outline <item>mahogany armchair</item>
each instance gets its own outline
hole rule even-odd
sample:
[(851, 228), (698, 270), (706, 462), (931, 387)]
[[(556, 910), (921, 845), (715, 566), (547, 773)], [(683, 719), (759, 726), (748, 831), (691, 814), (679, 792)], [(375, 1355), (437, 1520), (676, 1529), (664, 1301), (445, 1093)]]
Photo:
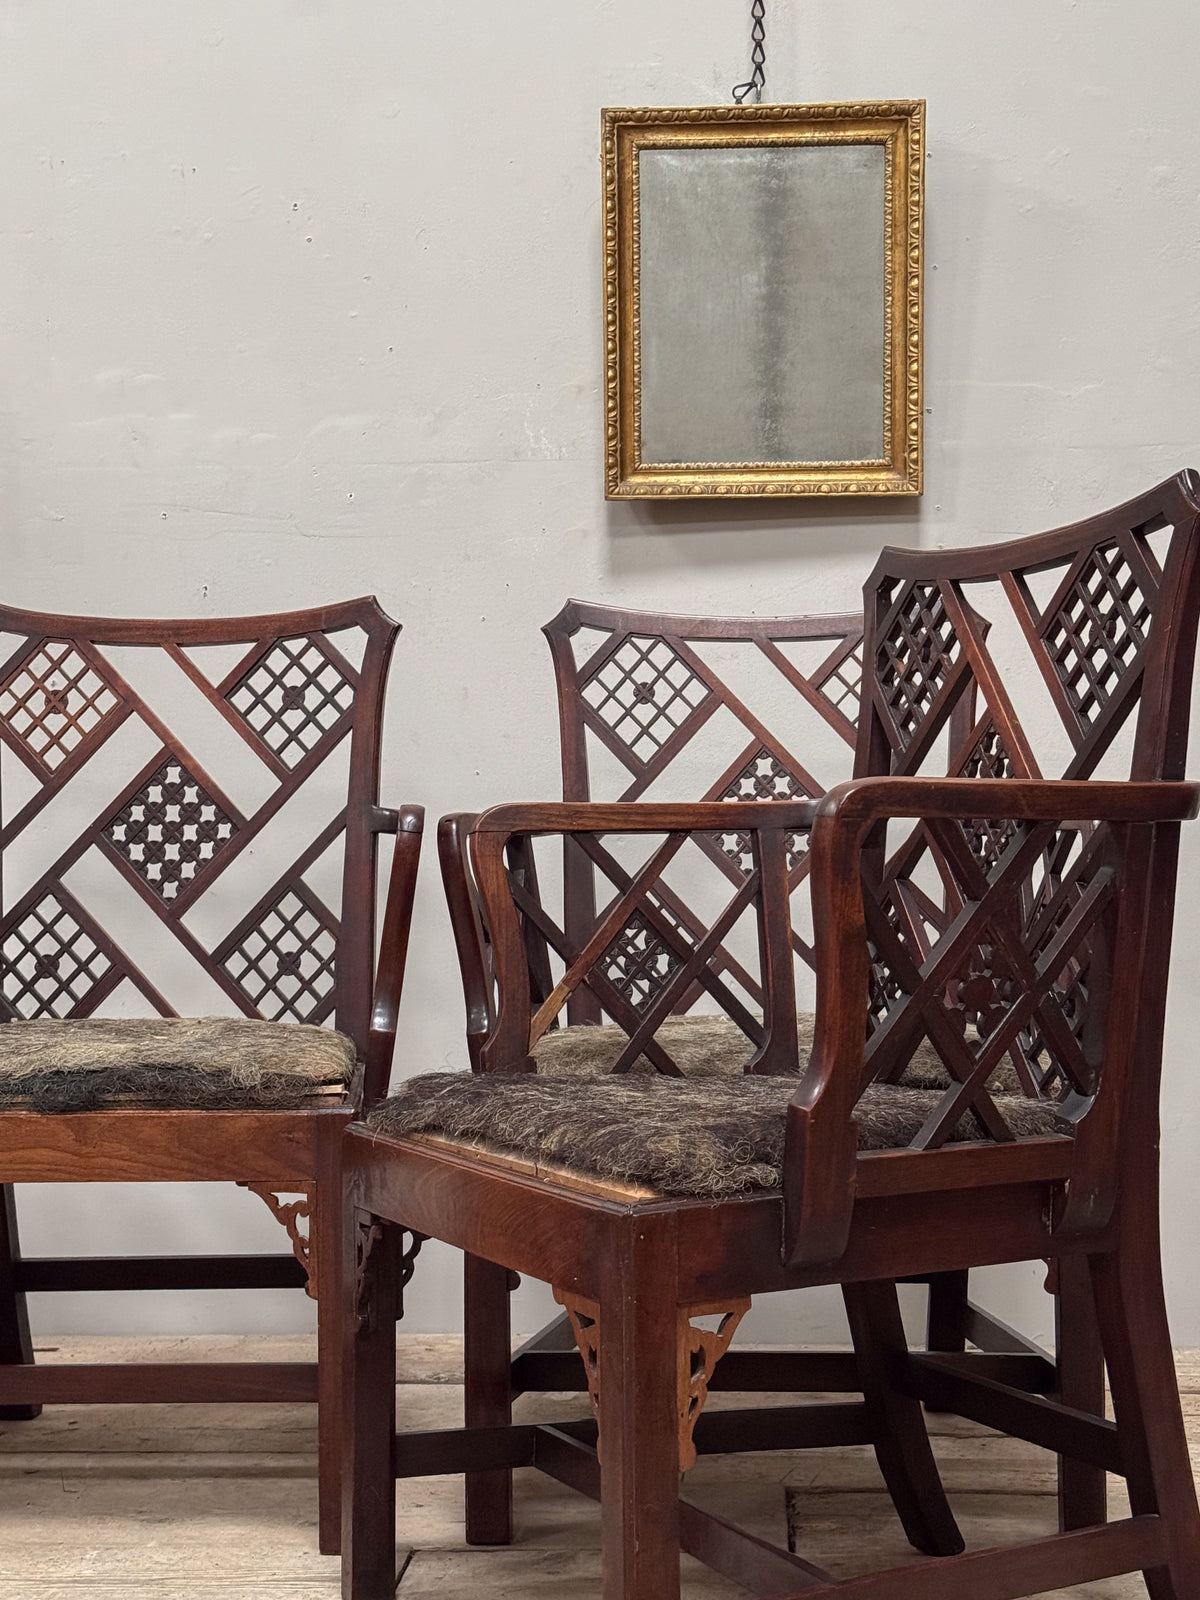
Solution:
[[(32, 1418), (46, 1402), (318, 1402), (321, 1549), (338, 1550), (341, 1380), (337, 1285), (340, 1281), (339, 1140), (350, 1118), (386, 1093), (423, 821), (420, 807), (389, 811), (376, 803), (385, 676), (397, 628), (370, 598), (318, 609), (258, 617), (173, 621), (66, 617), (0, 608), (0, 752), (5, 800), (0, 980), (0, 1417)], [(317, 1300), (317, 1363), (34, 1365), (26, 1308), (29, 1291), (263, 1288), (302, 1287)], [(258, 1194), (288, 1233), (287, 1255), (22, 1259), (18, 1243), (13, 1183), (233, 1181)], [(397, 834), (383, 928), (379, 985), (373, 1001), (377, 837)]]
[[(1171, 1362), (1157, 1253), (1157, 1101), (1179, 823), (1197, 812), (1198, 789), (1182, 779), (1200, 592), (1200, 480), (1188, 473), (1117, 512), (1035, 540), (949, 553), (884, 552), (868, 587), (861, 778), (811, 802), (502, 806), (467, 827), (467, 846), (497, 989), (477, 1072), (416, 1078), (346, 1135), (349, 1351), (344, 1593), (353, 1600), (392, 1593), (395, 1476), (533, 1465), (602, 1501), (604, 1600), (667, 1600), (678, 1594), (681, 1548), (758, 1593), (867, 1600), (1000, 1600), (1140, 1569), (1155, 1600), (1200, 1596), (1200, 1527)], [(701, 1414), (733, 1326), (754, 1293), (820, 1283), (844, 1286), (863, 1401), (825, 1416), (830, 1436), (872, 1440), (911, 1543), (935, 1559), (844, 1581), (679, 1499), (679, 1475), (699, 1451), (774, 1447), (773, 1414)], [(466, 1430), (394, 1437), (392, 1319), (424, 1236), (555, 1285), (583, 1355), (598, 1422), (551, 1426), (469, 1416)], [(895, 1279), (1041, 1257), (1090, 1284), (1116, 1412), (1112, 1423), (1047, 1395), (1054, 1375), (1025, 1352), (908, 1352), (898, 1316)], [(922, 1400), (1127, 1478), (1133, 1514), (1005, 1549), (964, 1553), (923, 1432)], [(539, 839), (571, 834), (608, 882), (592, 934), (544, 984), (529, 957), (530, 861)], [(744, 835), (749, 857), (742, 880), (687, 931), (644, 894), (682, 853), (726, 831)], [(534, 1060), (568, 995), (587, 983), (625, 1039), (605, 1080)], [(742, 1071), (678, 1074), (671, 1011), (696, 982), (744, 1035)], [(795, 860), (805, 845), (812, 876), (817, 1013), (810, 1042), (798, 1027), (791, 900)], [(1040, 692), (1060, 717), (1072, 748), (1061, 780), (1038, 772), (1013, 702)], [(635, 1004), (614, 993), (614, 946), (638, 917), (650, 936), (639, 948), (661, 980)], [(958, 770), (975, 749), (1007, 768), (1000, 777), (927, 778), (921, 769)], [(715, 955), (729, 947), (762, 990), (760, 1017)], [(953, 713), (975, 693), (966, 731)]]
[[(619, 609), (571, 600), (545, 628), (557, 682), (563, 800), (750, 801), (815, 798), (852, 774), (862, 688), (863, 615), (859, 613), (787, 618), (696, 617)], [(962, 1353), (969, 1341), (984, 1352), (1026, 1355), (1071, 1405), (1103, 1414), (1104, 1379), (1087, 1284), (1068, 1270), (1054, 1276), (1057, 1348), (1069, 1354), (1057, 1366), (1022, 1334), (968, 1300), (966, 1272), (928, 1276), (928, 1349)], [(510, 1392), (565, 1391), (583, 1384), (583, 1370), (566, 1312), (510, 1356), (507, 1296), (514, 1274), (468, 1257), (465, 1269), (465, 1400), (470, 1416), (500, 1416), (507, 1368)], [(551, 964), (584, 948), (597, 925), (597, 865), (574, 833), (563, 836), (560, 914), (540, 891), (534, 861), (520, 840), (511, 846), (535, 1007), (552, 991)], [(698, 838), (690, 870), (643, 884), (637, 919), (625, 932), (615, 986), (627, 996), (654, 995), (666, 980), (646, 951), (646, 918), (668, 917), (691, 939), (705, 930), (688, 899), (712, 868), (736, 888), (752, 867), (747, 835), (729, 828)], [(450, 817), (439, 828), (439, 849), (467, 998), (468, 1046), (476, 1069), (494, 1016), (490, 954), (463, 849), (465, 820)], [(734, 1351), (713, 1377), (717, 1388), (783, 1392), (860, 1388), (856, 1365), (785, 1349)], [(619, 1028), (580, 1033), (603, 1022), (599, 987), (585, 981), (566, 997), (565, 1031), (553, 1026), (538, 1050), (546, 1061), (568, 1049), (600, 1071), (611, 1069), (625, 1039)], [(673, 1001), (668, 1031), (674, 1044), (702, 1060), (717, 1046), (736, 1070), (745, 1036), (736, 1022), (691, 1010), (705, 994), (695, 983)], [(977, 719), (976, 687), (969, 683), (950, 714), (949, 773), (960, 776), (1006, 775), (1004, 758), (993, 740), (969, 737)], [(508, 1484), (502, 1473), (468, 1474), (467, 1540), (486, 1544), (510, 1537)], [(1066, 1529), (1104, 1519), (1105, 1474), (1089, 1464), (1064, 1458), (1059, 1465), (1061, 1522)], [(811, 970), (815, 966), (806, 850), (788, 854), (794, 953), (808, 981), (804, 1027), (811, 1027)], [(711, 952), (715, 972), (740, 978), (750, 1007), (761, 1009), (762, 989), (721, 943)], [(809, 1413), (796, 1418), (795, 1445), (808, 1443)]]

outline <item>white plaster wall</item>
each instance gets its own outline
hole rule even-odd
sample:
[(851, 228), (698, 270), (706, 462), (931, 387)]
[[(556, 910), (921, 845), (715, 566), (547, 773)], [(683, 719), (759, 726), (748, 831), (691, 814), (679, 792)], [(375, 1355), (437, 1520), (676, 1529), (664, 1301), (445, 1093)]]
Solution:
[[(668, 609), (770, 611), (847, 606), (882, 542), (930, 545), (1006, 536), (1077, 518), (1136, 492), (1200, 455), (1197, 198), (1200, 187), (1194, 88), (1200, 21), (1192, 0), (1009, 0), (1001, 7), (942, 0), (769, 3), (771, 97), (812, 100), (923, 94), (929, 101), (926, 498), (912, 505), (605, 506), (601, 493), (598, 109), (605, 104), (721, 102), (745, 71), (747, 6), (739, 0), (473, 0), (420, 6), (393, 0), (5, 0), (0, 7), (0, 539), (6, 599), (49, 609), (206, 614), (294, 606), (373, 590), (402, 622), (388, 718), (387, 795), (441, 811), (556, 793), (556, 733), (547, 656), (537, 628), (568, 594)], [(22, 1216), (28, 1250), (275, 1247), (280, 1237), (259, 1203), (231, 1190), (24, 1191)], [(1200, 1296), (1190, 1219), (1200, 1206), (1200, 1119), (1193, 1090), (1200, 828), (1186, 839), (1166, 1090), (1167, 1263), (1177, 1339), (1200, 1344)], [(300, 1296), (62, 1297), (34, 1305), (38, 1331), (305, 1327)], [(431, 851), (419, 902), (399, 1065), (403, 1073), (461, 1063), (459, 997)], [(429, 1251), (410, 1293), (410, 1327), (453, 1328), (459, 1312), (452, 1261)], [(772, 1302), (757, 1311), (755, 1336), (838, 1337), (832, 1299), (818, 1295)], [(1046, 1304), (1033, 1266), (1000, 1275), (996, 1294), (1044, 1329)]]

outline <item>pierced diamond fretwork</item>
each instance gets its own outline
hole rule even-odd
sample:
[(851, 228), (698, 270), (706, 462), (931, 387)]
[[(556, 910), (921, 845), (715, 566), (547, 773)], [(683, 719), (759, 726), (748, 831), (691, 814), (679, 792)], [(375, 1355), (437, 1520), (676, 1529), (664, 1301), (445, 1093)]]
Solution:
[(903, 745), (910, 744), (943, 685), (960, 649), (958, 638), (947, 615), (938, 586), (933, 583), (914, 583), (907, 593), (877, 651), (877, 677)]
[(244, 933), (230, 949), (218, 953), (216, 958), (259, 1012), (271, 1022), (286, 1019), (302, 1022), (321, 1019), (329, 1011), (335, 982), (337, 932), (326, 911), (290, 886), (261, 916), (256, 926)]
[(111, 969), (112, 963), (55, 895), (49, 892), (5, 930), (0, 948), (0, 990), (11, 1013), (24, 1020), (71, 1016)]
[(954, 997), (948, 1011), (973, 1053), (977, 1054), (989, 1037), (1001, 1024), (1019, 997), (1021, 988), (1011, 969), (1011, 965), (999, 944), (985, 942), (972, 947), (963, 974), (949, 985), (948, 993)]
[[(736, 802), (759, 801), (783, 801), (810, 798), (809, 791), (770, 751), (763, 747), (745, 766), (718, 797), (721, 801)], [(745, 878), (755, 869), (750, 835), (740, 829), (713, 833), (712, 839)], [(788, 871), (794, 871), (807, 847), (806, 835), (793, 833), (788, 836)]]
[(1044, 638), (1053, 666), (1074, 711), (1084, 724), (1091, 725), (1102, 714), (1113, 693), (1142, 650), (1150, 628), (1152, 610), (1118, 544), (1114, 543), (1095, 549), (1045, 631)]
[[(989, 722), (972, 748), (962, 766), (962, 776), (989, 779), (1012, 779), (1015, 775), (1015, 767), (995, 723)], [(1017, 832), (1017, 824), (1011, 819), (972, 819), (961, 824), (964, 835), (977, 859), (987, 870), (998, 860)]]
[(310, 635), (299, 638), (278, 640), (226, 696), (229, 704), (287, 768), (294, 769), (352, 708), (355, 687)]
[(52, 773), (121, 703), (120, 697), (67, 640), (46, 639), (0, 686), (0, 717), (19, 740)]
[(819, 692), (852, 723), (857, 724), (860, 706), (863, 668), (863, 649), (860, 641), (848, 657), (818, 686)]
[(682, 959), (649, 925), (640, 912), (634, 912), (600, 958), (599, 967), (605, 978), (637, 1012), (641, 1012), (657, 998), (682, 965)]
[(869, 974), (868, 1031), (873, 1033), (886, 1019), (893, 1006), (903, 997), (905, 991), (893, 973), (890, 966), (875, 949), (872, 942)]
[(164, 902), (171, 903), (219, 854), (237, 832), (237, 825), (178, 760), (168, 760), (126, 805), (103, 825), (103, 836), (122, 859)]
[(638, 762), (646, 766), (710, 695), (708, 686), (663, 638), (630, 636), (583, 684), (580, 692), (585, 703)]

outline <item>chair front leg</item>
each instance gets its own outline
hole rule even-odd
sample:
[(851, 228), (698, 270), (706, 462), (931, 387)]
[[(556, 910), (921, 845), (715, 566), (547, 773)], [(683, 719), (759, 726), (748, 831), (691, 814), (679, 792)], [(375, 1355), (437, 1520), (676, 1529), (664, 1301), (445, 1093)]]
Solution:
[(614, 1252), (602, 1276), (599, 1325), (599, 1444), (601, 1459), (603, 1600), (680, 1600), (679, 1506), (678, 1305), (674, 1218), (643, 1215), (618, 1226)]
[[(0, 1366), (30, 1365), (34, 1362), (25, 1295), (16, 1288), (15, 1266), (20, 1257), (14, 1189), (10, 1184), (0, 1185)], [(30, 1420), (41, 1414), (41, 1405), (0, 1405), (0, 1421)]]
[(342, 1536), (342, 1600), (395, 1600), (396, 1578), (394, 1442), (396, 1417), (396, 1323), (400, 1302), (402, 1228), (349, 1206), (344, 1219), (343, 1278), (342, 1309), (343, 1367), (346, 1383), (343, 1413)]

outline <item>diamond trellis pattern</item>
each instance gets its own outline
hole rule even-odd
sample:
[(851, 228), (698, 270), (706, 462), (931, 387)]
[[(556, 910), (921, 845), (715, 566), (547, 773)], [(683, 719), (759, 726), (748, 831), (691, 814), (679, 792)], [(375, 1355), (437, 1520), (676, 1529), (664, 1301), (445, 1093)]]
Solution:
[(279, 640), (225, 696), (229, 704), (287, 768), (294, 769), (352, 708), (355, 690), (347, 677), (309, 635), (297, 639)]
[(215, 859), (237, 832), (236, 824), (178, 760), (168, 760), (131, 800), (103, 825), (103, 835), (115, 852), (164, 902), (171, 903), (190, 882)]
[(641, 1012), (657, 998), (682, 964), (680, 956), (664, 942), (639, 913), (635, 912), (627, 921), (600, 959), (598, 965), (603, 975), (637, 1012)]
[[(1089, 994), (1087, 964), (1074, 959), (1067, 970), (1059, 976), (1047, 1004), (1055, 1006), (1061, 1013), (1072, 1035), (1077, 1041), (1081, 1040), (1088, 1013)], [(1018, 1036), (1022, 1051), (1042, 1092), (1049, 1093), (1066, 1081), (1061, 1064), (1039, 1025), (1035, 1024)]]
[(0, 718), (42, 765), (52, 772), (121, 704), (121, 698), (67, 640), (44, 639), (0, 687)]
[(216, 953), (216, 958), (263, 1017), (270, 1021), (288, 1020), (306, 1022), (322, 1019), (330, 1010), (335, 983), (336, 931), (324, 909), (290, 886), (264, 911), (256, 926), (244, 933), (232, 947)]
[(903, 743), (909, 745), (921, 725), (959, 653), (959, 642), (946, 613), (937, 584), (915, 582), (909, 589), (877, 651), (877, 671), (879, 684)]
[(111, 969), (112, 963), (55, 895), (47, 893), (29, 910), (8, 925), (0, 942), (0, 990), (11, 1013), (22, 1020), (69, 1017)]
[(878, 1028), (886, 1018), (892, 1007), (904, 995), (904, 990), (888, 964), (875, 950), (872, 943), (869, 977), (868, 1025), (871, 1032)]
[(1140, 653), (1149, 631), (1153, 610), (1117, 543), (1095, 549), (1045, 630), (1044, 639), (1056, 673), (1074, 711), (1084, 724), (1092, 724), (1103, 712), (1115, 690)]
[(647, 765), (711, 694), (707, 685), (663, 638), (630, 636), (580, 687), (583, 701), (639, 763)]
[[(962, 775), (970, 778), (1009, 779), (1015, 777), (1015, 767), (995, 723), (989, 722), (975, 743), (962, 766)], [(1017, 832), (1017, 824), (1010, 819), (984, 819), (980, 818), (962, 822), (962, 830), (976, 857), (985, 868), (990, 868), (1000, 857)]]
[(841, 664), (817, 687), (819, 692), (852, 723), (857, 723), (860, 707), (863, 667), (863, 651), (861, 641)]
[[(764, 746), (745, 766), (718, 797), (721, 801), (736, 802), (761, 801), (783, 801), (809, 798), (809, 790)], [(749, 835), (745, 831), (733, 830), (713, 834), (711, 838), (745, 878), (754, 870), (753, 852)], [(808, 845), (806, 836), (792, 833), (788, 841), (788, 870), (793, 871)]]

